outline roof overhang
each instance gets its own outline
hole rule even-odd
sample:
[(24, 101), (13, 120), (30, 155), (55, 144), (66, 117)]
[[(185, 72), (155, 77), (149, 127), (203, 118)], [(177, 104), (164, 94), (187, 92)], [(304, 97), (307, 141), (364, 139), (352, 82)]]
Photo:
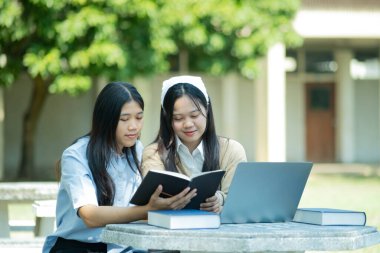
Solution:
[(357, 38), (376, 39), (380, 39), (380, 11), (367, 11), (359, 10), (361, 11), (347, 10), (301, 10), (297, 14), (293, 23), (294, 28), (299, 35), (304, 38), (336, 38), (353, 39)]

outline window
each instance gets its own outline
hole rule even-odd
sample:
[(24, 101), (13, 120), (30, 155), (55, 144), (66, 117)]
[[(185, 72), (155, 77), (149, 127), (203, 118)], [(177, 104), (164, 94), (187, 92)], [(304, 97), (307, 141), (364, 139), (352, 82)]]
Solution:
[(332, 51), (306, 51), (306, 72), (309, 73), (332, 73), (336, 71), (337, 69), (337, 64), (334, 60)]
[(380, 74), (379, 53), (377, 49), (375, 50), (358, 50), (354, 52), (354, 56), (352, 60), (351, 61), (350, 66), (351, 76), (355, 79), (376, 79), (380, 78)]
[(310, 90), (310, 109), (313, 110), (317, 110), (328, 111), (330, 107), (330, 95), (331, 97), (330, 91), (328, 88), (320, 87), (315, 87)]

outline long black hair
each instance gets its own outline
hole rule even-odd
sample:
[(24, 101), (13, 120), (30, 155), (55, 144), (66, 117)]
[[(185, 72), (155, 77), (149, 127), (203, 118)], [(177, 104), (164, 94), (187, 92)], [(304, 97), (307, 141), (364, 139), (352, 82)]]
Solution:
[[(98, 202), (99, 205), (112, 205), (114, 200), (115, 191), (115, 187), (114, 183), (106, 169), (110, 161), (111, 153), (117, 150), (116, 134), (116, 130), (120, 117), (121, 110), (124, 104), (133, 101), (138, 103), (142, 110), (144, 110), (144, 102), (141, 96), (135, 87), (129, 83), (121, 82), (111, 82), (104, 87), (98, 96), (94, 107), (91, 130), (89, 134), (89, 141), (86, 154), (91, 171), (96, 185)], [(124, 147), (122, 152), (126, 155), (127, 160), (130, 166), (135, 173), (141, 173), (139, 169), (139, 162), (136, 153), (136, 145), (129, 147)], [(130, 154), (134, 159), (130, 162)]]
[(202, 112), (201, 105), (206, 109), (206, 128), (204, 134), (202, 135), (204, 154), (205, 160), (201, 171), (210, 171), (219, 169), (219, 145), (218, 138), (216, 134), (215, 126), (211, 101), (210, 98), (208, 103), (203, 93), (198, 88), (191, 84), (187, 83), (179, 83), (169, 88), (163, 101), (163, 104), (161, 108), (160, 119), (160, 126), (158, 134), (155, 140), (158, 144), (158, 151), (164, 164), (166, 170), (173, 171), (178, 171), (175, 163), (177, 154), (176, 151), (176, 137), (172, 126), (173, 118), (174, 105), (177, 99), (186, 95), (192, 100), (198, 109)]

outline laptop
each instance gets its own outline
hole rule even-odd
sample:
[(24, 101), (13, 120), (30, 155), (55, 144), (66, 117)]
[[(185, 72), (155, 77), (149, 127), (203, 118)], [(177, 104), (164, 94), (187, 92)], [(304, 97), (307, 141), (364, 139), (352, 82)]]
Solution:
[(230, 186), (228, 195), (221, 214), (221, 223), (225, 224), (234, 223), (263, 223), (292, 221), (299, 203), (313, 164), (309, 162), (245, 162), (238, 164)]

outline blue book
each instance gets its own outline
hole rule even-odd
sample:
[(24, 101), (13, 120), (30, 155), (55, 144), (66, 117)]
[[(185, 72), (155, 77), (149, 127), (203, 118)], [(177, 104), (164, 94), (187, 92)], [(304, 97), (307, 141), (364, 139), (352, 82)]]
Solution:
[(365, 212), (359, 211), (355, 211), (339, 209), (323, 208), (299, 208), (296, 212), (293, 221), (296, 222), (312, 224), (319, 225), (349, 225), (364, 226), (366, 223), (366, 216)]
[(220, 228), (220, 218), (219, 214), (212, 212), (205, 211), (193, 209), (183, 209), (181, 210), (166, 210), (148, 211), (148, 224), (169, 229), (190, 229), (213, 228)]

